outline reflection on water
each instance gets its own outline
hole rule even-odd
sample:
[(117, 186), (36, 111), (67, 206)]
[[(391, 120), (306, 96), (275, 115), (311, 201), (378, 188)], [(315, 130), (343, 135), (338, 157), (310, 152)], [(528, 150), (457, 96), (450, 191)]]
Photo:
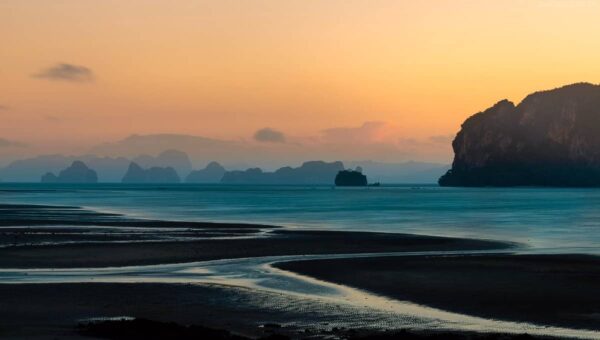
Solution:
[[(300, 300), (305, 307), (307, 303), (317, 310), (333, 306), (346, 316), (339, 322), (358, 322), (351, 317), (368, 314), (372, 322), (360, 321), (362, 326), (375, 327), (405, 327), (433, 329), (450, 329), (493, 332), (527, 333), (542, 335), (567, 336), (571, 338), (582, 338), (595, 339), (600, 337), (599, 332), (540, 326), (529, 324), (485, 319), (448, 312), (407, 302), (390, 299), (359, 290), (310, 278), (273, 268), (271, 264), (276, 262), (309, 259), (375, 256), (411, 256), (427, 254), (443, 255), (499, 253), (492, 251), (423, 252), (345, 255), (275, 256), (268, 257), (222, 260), (177, 264), (104, 268), (54, 269), (0, 269), (0, 283), (38, 283), (93, 282), (134, 282), (215, 284), (248, 288), (257, 291), (277, 293), (280, 299), (288, 296), (290, 301)], [(254, 303), (259, 304), (269, 304), (274, 302), (258, 298)], [(340, 323), (344, 327), (357, 325)], [(290, 304), (288, 308), (296, 308), (294, 304)], [(278, 308), (288, 305), (284, 303)]]
[[(553, 253), (600, 253), (600, 189), (485, 189), (393, 186), (372, 188), (334, 189), (326, 187), (233, 186), (172, 185), (168, 186), (0, 184), (0, 203), (11, 204), (19, 203), (82, 206), (98, 211), (124, 213), (128, 216), (168, 220), (237, 222), (275, 224), (330, 229), (396, 232), (511, 240), (532, 246), (518, 251)], [(271, 264), (279, 261), (373, 255), (283, 256), (224, 260), (178, 264), (109, 268), (49, 269), (0, 269), (0, 283), (129, 282), (147, 282), (209, 284), (242, 287), (255, 291), (272, 293), (283, 299), (277, 308), (296, 308), (300, 305), (316, 309), (327, 309), (330, 314), (339, 308), (339, 317), (353, 326), (357, 323), (390, 327), (414, 327), (542, 334), (587, 338), (600, 338), (599, 332), (574, 330), (476, 318), (385, 298), (362, 291), (309, 278), (273, 268)], [(143, 241), (147, 238), (187, 238), (208, 237), (190, 229), (166, 228), (109, 228), (90, 225), (48, 228), (54, 243), (63, 234), (69, 237), (62, 242), (78, 242), (72, 237), (84, 235), (104, 238), (108, 233), (114, 242)], [(426, 252), (432, 254), (483, 253), (479, 252)], [(42, 243), (46, 230), (42, 227), (36, 227)], [(255, 304), (273, 303), (273, 296), (270, 301), (257, 298)], [(425, 253), (400, 253), (401, 257)], [(2, 229), (7, 233), (15, 226)]]
[(334, 189), (327, 186), (246, 186), (224, 185), (167, 185), (153, 186), (114, 184), (79, 185), (19, 184), (0, 184), (0, 203), (27, 203), (83, 206), (106, 212), (126, 213), (133, 217), (147, 217), (170, 220), (216, 221), (258, 223), (331, 229), (380, 231), (414, 233), (434, 235), (500, 239), (526, 243), (536, 247), (588, 247), (592, 252), (600, 253), (600, 189), (548, 188), (443, 188), (435, 186), (392, 186)]

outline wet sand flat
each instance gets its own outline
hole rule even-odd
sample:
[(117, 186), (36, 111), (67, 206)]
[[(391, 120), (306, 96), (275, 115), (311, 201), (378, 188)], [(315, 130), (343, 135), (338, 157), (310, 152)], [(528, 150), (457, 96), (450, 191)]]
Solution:
[[(165, 264), (264, 256), (290, 255), (482, 250), (511, 250), (517, 245), (506, 242), (400, 234), (289, 229), (272, 226), (244, 224), (156, 221), (132, 219), (118, 215), (98, 213), (75, 207), (49, 207), (2, 205), (0, 209), (6, 218), (0, 224), (0, 233), (4, 233), (4, 243), (0, 249), (0, 268), (78, 268)], [(390, 318), (384, 326), (381, 319), (390, 317), (365, 308), (345, 309), (336, 304), (318, 303), (284, 294), (208, 284), (106, 283), (0, 284), (0, 336), (40, 336), (79, 337), (73, 328), (78, 321), (85, 318), (127, 316), (185, 324), (200, 324), (252, 336), (262, 336), (265, 329), (257, 327), (264, 323), (279, 323), (288, 325), (287, 332), (293, 335), (312, 327), (319, 328), (318, 332), (333, 325), (344, 325), (354, 328), (378, 326), (382, 329), (414, 326), (413, 317), (407, 320)], [(389, 259), (381, 257), (371, 264), (355, 267), (354, 262), (365, 259), (346, 260), (322, 267), (318, 261), (304, 261), (296, 263), (329, 273), (321, 278), (364, 288), (348, 277), (353, 275), (360, 279), (362, 270), (380, 269), (382, 277), (373, 276), (371, 281), (393, 285), (398, 275)], [(127, 228), (152, 230), (141, 236), (128, 236)], [(41, 239), (60, 242), (73, 241), (61, 244), (33, 245)], [(104, 234), (88, 233), (97, 227), (114, 228)], [(192, 237), (170, 241), (168, 237), (182, 237), (182, 231)], [(10, 245), (10, 237), (19, 237), (19, 245)], [(215, 231), (227, 238), (210, 237)]]
[(577, 255), (474, 255), (470, 256), (415, 256), (314, 260), (277, 263), (275, 267), (332, 282), (359, 288), (381, 295), (460, 313), (504, 320), (533, 322), (538, 324), (573, 327), (600, 330), (600, 257)]
[(0, 268), (47, 268), (96, 267), (165, 264), (234, 258), (280, 255), (329, 254), (440, 250), (470, 250), (507, 249), (515, 245), (503, 242), (413, 235), (361, 232), (305, 230), (291, 230), (273, 226), (238, 223), (216, 223), (135, 219), (116, 214), (109, 214), (70, 206), (47, 206), (2, 204), (0, 210)]
[[(134, 317), (166, 322), (174, 322), (181, 325), (201, 325), (217, 329), (224, 329), (237, 334), (256, 338), (274, 333), (286, 335), (293, 339), (415, 339), (424, 339), (429, 337), (409, 337), (405, 335), (398, 337), (387, 331), (409, 328), (424, 335), (433, 333), (420, 331), (412, 318), (403, 318), (358, 307), (353, 308), (335, 303), (318, 302), (279, 294), (233, 287), (209, 285), (137, 283), (77, 283), (73, 284), (28, 284), (10, 285), (0, 284), (0, 338), (35, 339), (67, 339), (84, 338), (77, 329), (77, 324), (88, 322), (89, 318), (110, 317)], [(534, 339), (548, 339), (548, 337), (475, 335), (460, 331), (456, 331), (445, 335), (434, 336), (430, 339), (482, 340), (509, 339), (529, 340)], [(114, 338), (129, 338), (117, 333)]]
[(489, 241), (395, 234), (356, 232), (283, 230), (274, 230), (267, 237), (232, 239), (212, 239), (182, 242), (97, 243), (71, 244), (48, 246), (25, 246), (0, 248), (0, 268), (59, 268), (123, 266), (161, 264), (262, 256), (284, 255), (330, 254), (446, 250), (469, 250), (508, 249), (513, 245), (506, 243)]

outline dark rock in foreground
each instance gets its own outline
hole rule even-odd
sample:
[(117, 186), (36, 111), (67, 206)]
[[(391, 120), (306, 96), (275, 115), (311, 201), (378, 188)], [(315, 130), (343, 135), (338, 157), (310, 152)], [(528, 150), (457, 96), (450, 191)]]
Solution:
[(283, 167), (273, 172), (264, 172), (259, 168), (254, 168), (243, 171), (230, 171), (225, 173), (221, 181), (222, 183), (235, 184), (327, 184), (331, 184), (339, 171), (344, 169), (343, 163), (339, 161), (329, 163), (321, 161), (310, 161), (304, 163), (299, 167), (295, 168), (289, 167)]
[(71, 166), (61, 171), (58, 176), (57, 176), (50, 172), (47, 173), (41, 177), (41, 182), (46, 183), (97, 183), (98, 179), (97, 175), (95, 171), (87, 167), (84, 162), (78, 161), (74, 161)]
[(129, 167), (125, 175), (122, 180), (123, 183), (180, 183), (180, 178), (175, 170), (171, 167), (152, 167), (148, 169), (144, 169), (134, 162), (132, 162)]
[(225, 168), (216, 162), (210, 162), (204, 169), (193, 171), (186, 177), (185, 181), (188, 183), (219, 183), (223, 177), (226, 171)]
[(347, 170), (339, 171), (335, 178), (335, 186), (367, 186), (367, 177), (359, 171)]
[(600, 86), (584, 83), (579, 83), (552, 90), (534, 93), (528, 96), (517, 106), (506, 100), (501, 101), (492, 107), (467, 119), (453, 142), (455, 156), (452, 168), (440, 178), (439, 185), (446, 186), (564, 186), (596, 187), (600, 186)]

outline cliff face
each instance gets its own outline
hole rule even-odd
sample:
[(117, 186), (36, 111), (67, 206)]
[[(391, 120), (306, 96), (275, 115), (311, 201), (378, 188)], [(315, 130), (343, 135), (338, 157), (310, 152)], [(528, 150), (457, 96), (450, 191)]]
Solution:
[(121, 181), (124, 183), (179, 183), (180, 179), (176, 171), (171, 167), (152, 167), (148, 169), (144, 169), (134, 162), (132, 162), (129, 167), (127, 172)]
[(501, 101), (492, 107), (467, 119), (452, 144), (455, 154), (452, 168), (438, 180), (441, 186), (517, 186), (521, 185), (542, 186), (600, 186), (600, 86), (584, 83), (579, 83), (548, 91), (534, 93), (528, 96), (517, 106), (506, 100)]

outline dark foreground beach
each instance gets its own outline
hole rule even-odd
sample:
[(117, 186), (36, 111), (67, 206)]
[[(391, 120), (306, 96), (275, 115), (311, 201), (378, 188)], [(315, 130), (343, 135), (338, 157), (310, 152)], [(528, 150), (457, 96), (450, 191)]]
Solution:
[[(481, 334), (459, 331), (426, 331), (411, 329), (409, 334), (392, 325), (378, 328), (368, 327), (373, 324), (382, 324), (381, 314), (373, 314), (371, 310), (345, 308), (339, 305), (323, 302), (318, 304), (296, 297), (238, 288), (215, 285), (149, 284), (85, 284), (0, 285), (1, 306), (0, 311), (0, 338), (41, 339), (71, 339), (93, 337), (117, 339), (180, 339), (181, 328), (191, 325), (199, 325), (226, 333), (225, 339), (232, 339), (231, 334), (245, 338), (300, 339), (429, 339), (444, 340), (545, 339), (549, 337), (497, 334)], [(154, 320), (150, 333), (146, 323), (133, 324), (126, 327), (113, 325), (121, 322), (119, 316), (134, 316), (138, 318)], [(99, 329), (88, 329), (89, 317), (112, 316), (116, 321)], [(200, 332), (184, 339), (214, 339), (214, 333)], [(176, 323), (171, 326), (157, 323)], [(403, 320), (397, 319), (399, 325)]]
[[(335, 254), (425, 251), (508, 250), (516, 245), (504, 242), (382, 233), (293, 230), (261, 225), (138, 220), (71, 207), (50, 207), (5, 205), (0, 207), (3, 218), (0, 230), (0, 268), (59, 268), (104, 267), (162, 264), (277, 255)], [(120, 317), (124, 316), (176, 323), (179, 330), (186, 325), (202, 325), (253, 338), (279, 334), (295, 338), (359, 338), (408, 327), (414, 328), (417, 336), (429, 336), (428, 325), (406, 316), (399, 316), (357, 304), (344, 305), (337, 302), (231, 285), (127, 282), (121, 283), (89, 283), (70, 283), (0, 284), (0, 337), (21, 338), (75, 338), (93, 335), (114, 338), (129, 338), (122, 334), (94, 333), (94, 329), (77, 327), (93, 318)], [(600, 287), (598, 260), (590, 257), (530, 257), (498, 255), (473, 257), (387, 257), (300, 261), (276, 264), (280, 268), (338, 283), (365, 289), (380, 294), (457, 312), (511, 320), (523, 320), (546, 324), (597, 329), (600, 301), (594, 294), (594, 287)], [(453, 333), (456, 339), (479, 339), (479, 335), (462, 331)], [(108, 329), (125, 331), (113, 325)], [(384, 338), (398, 338), (387, 333)], [(445, 332), (442, 339), (452, 337)]]
[[(0, 213), (4, 217), (0, 225), (0, 268), (69, 268), (144, 265), (176, 263), (234, 258), (281, 255), (333, 254), (356, 253), (376, 253), (404, 251), (463, 250), (507, 249), (515, 245), (503, 242), (400, 234), (283, 229), (278, 227), (261, 225), (147, 220), (133, 219), (111, 214), (99, 213), (74, 207), (0, 205)], [(94, 228), (98, 229), (94, 233), (86, 232)]]
[(277, 268), (288, 270), (328, 281), (360, 288), (382, 295), (460, 313), (498, 319), (531, 322), (539, 324), (600, 330), (600, 257), (575, 255), (471, 255), (467, 256), (431, 256), (383, 257), (300, 261), (274, 264)]

